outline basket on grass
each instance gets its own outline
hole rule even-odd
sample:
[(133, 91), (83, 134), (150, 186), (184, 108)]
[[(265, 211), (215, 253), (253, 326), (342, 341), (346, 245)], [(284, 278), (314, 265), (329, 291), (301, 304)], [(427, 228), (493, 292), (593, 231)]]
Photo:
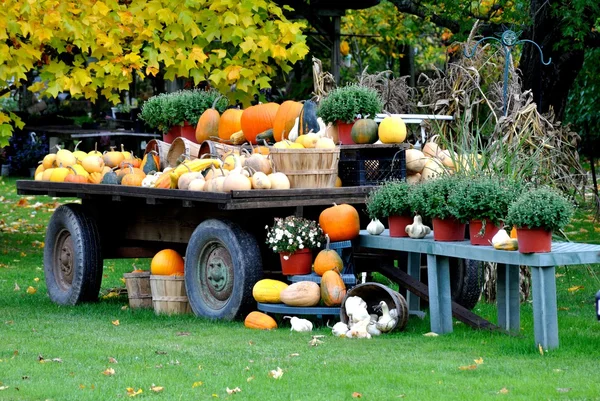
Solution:
[(124, 273), (124, 277), (129, 300), (129, 305), (131, 309), (146, 308), (152, 308), (152, 297), (150, 285), (150, 271), (145, 271), (137, 272), (135, 271), (130, 273)]
[(340, 147), (334, 148), (285, 149), (270, 148), (270, 156), (272, 160), (275, 171), (285, 173), (289, 180), (291, 188), (334, 188), (338, 171), (338, 164), (340, 156)]
[(180, 276), (150, 275), (150, 281), (152, 296), (152, 303), (154, 308), (155, 314), (185, 314), (191, 312), (185, 287), (184, 277)]

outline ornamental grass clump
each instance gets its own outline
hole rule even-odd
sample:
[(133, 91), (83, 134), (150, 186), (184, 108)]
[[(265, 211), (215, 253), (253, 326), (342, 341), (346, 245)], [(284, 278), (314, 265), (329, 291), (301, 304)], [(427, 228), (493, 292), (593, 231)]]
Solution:
[(369, 117), (374, 118), (376, 114), (381, 112), (383, 108), (383, 103), (379, 95), (376, 90), (355, 84), (337, 88), (330, 92), (320, 103), (317, 111), (317, 115), (322, 118), (325, 123), (335, 123), (338, 121), (349, 123), (353, 123), (359, 114), (363, 118)]
[(374, 190), (370, 192), (366, 200), (367, 212), (371, 219), (382, 219), (391, 216), (412, 216), (413, 212), (410, 201), (409, 195), (414, 186), (404, 181), (395, 180), (393, 181), (388, 181), (382, 184)]
[(323, 231), (317, 222), (301, 217), (289, 216), (285, 218), (276, 218), (273, 227), (266, 226), (267, 234), (266, 243), (275, 253), (279, 253), (283, 252), (292, 253), (305, 248), (312, 249), (321, 247), (325, 242), (325, 237)]
[(513, 202), (509, 208), (506, 221), (507, 224), (518, 228), (543, 229), (551, 232), (560, 230), (568, 224), (574, 212), (574, 206), (572, 202), (561, 193), (554, 189), (547, 187), (542, 187), (526, 191)]

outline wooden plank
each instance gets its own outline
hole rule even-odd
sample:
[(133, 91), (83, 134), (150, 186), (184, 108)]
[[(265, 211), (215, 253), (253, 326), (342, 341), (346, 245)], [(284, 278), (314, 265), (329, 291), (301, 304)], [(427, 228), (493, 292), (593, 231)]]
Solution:
[(357, 197), (355, 198), (349, 197), (338, 199), (334, 199), (330, 198), (313, 199), (315, 198), (288, 200), (258, 200), (254, 201), (238, 200), (233, 200), (225, 204), (220, 205), (220, 209), (227, 210), (256, 209), (278, 207), (303, 206), (315, 206), (326, 205), (331, 206), (334, 202), (338, 203), (357, 204), (365, 204), (365, 197)]
[(298, 197), (315, 197), (336, 196), (353, 195), (362, 194), (366, 195), (376, 187), (374, 186), (360, 186), (358, 187), (347, 187), (325, 188), (297, 188), (285, 190), (261, 190), (239, 191), (231, 191), (231, 199), (267, 198), (288, 198), (290, 199)]
[[(377, 270), (389, 278), (395, 281), (400, 285), (404, 287), (424, 300), (429, 301), (429, 293), (428, 286), (415, 279), (399, 269), (393, 267), (381, 265)], [(503, 331), (497, 326), (467, 309), (455, 302), (452, 302), (452, 315), (457, 319), (475, 329), (483, 329), (495, 331)]]

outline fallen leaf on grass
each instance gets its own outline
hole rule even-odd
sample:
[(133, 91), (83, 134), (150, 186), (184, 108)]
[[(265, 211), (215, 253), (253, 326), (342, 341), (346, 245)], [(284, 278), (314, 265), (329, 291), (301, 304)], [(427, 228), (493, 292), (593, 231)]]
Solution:
[(117, 297), (119, 297), (119, 294), (117, 292), (113, 291), (110, 292), (106, 294), (106, 295), (101, 298), (104, 299), (109, 299)]
[(249, 382), (255, 379), (255, 376), (251, 376), (247, 378), (246, 381)]
[(136, 391), (134, 388), (128, 388), (126, 389), (128, 397), (134, 397), (142, 393), (143, 393), (143, 390), (141, 388)]
[(16, 206), (21, 207), (26, 207), (29, 203), (27, 199), (23, 198), (21, 198), (16, 204)]
[(584, 286), (579, 285), (577, 286), (573, 286), (569, 288), (568, 289), (569, 292), (573, 293), (578, 291), (584, 289)]
[(193, 388), (199, 387), (203, 385), (203, 382), (201, 381), (196, 381), (198, 382), (194, 382), (192, 385), (192, 389)]
[(227, 386), (226, 391), (230, 396), (232, 394), (241, 392), (241, 389), (238, 387), (237, 387), (233, 389), (229, 389), (229, 386), (228, 388)]
[(555, 276), (557, 278), (564, 277), (565, 275), (566, 274), (556, 273)]
[(538, 344), (538, 347), (540, 355), (542, 356), (544, 355), (544, 351), (542, 345), (540, 344)]
[(559, 307), (558, 310), (561, 311), (567, 311), (571, 308), (565, 307)]
[(111, 357), (108, 358), (109, 363), (112, 363), (117, 364), (118, 362), (115, 358)]
[(190, 336), (191, 333), (189, 332), (180, 332), (176, 333), (176, 336)]
[(52, 362), (62, 363), (64, 361), (60, 358), (54, 358), (53, 357)]
[(0, 391), (1, 391), (5, 390), (9, 388), (9, 386), (0, 386)]
[(102, 372), (103, 374), (107, 376), (111, 376), (115, 374), (115, 370), (112, 368), (107, 368), (106, 370)]
[(269, 377), (271, 377), (274, 379), (279, 379), (282, 377), (283, 373), (282, 369), (279, 367), (278, 366), (276, 370), (271, 370), (269, 373)]
[(361, 398), (362, 396), (362, 394), (358, 392), (353, 392), (352, 395), (353, 398)]
[(37, 291), (37, 289), (31, 286), (29, 286), (26, 291), (28, 293), (26, 294), (32, 295), (36, 293)]
[(484, 363), (483, 360), (483, 358), (481, 357), (479, 358), (474, 360), (474, 362), (478, 365), (480, 365)]
[(297, 353), (293, 353), (288, 356), (292, 357), (297, 357), (301, 354)]
[(152, 391), (157, 393), (163, 391), (164, 389), (164, 387), (160, 386), (155, 386), (153, 383), (150, 388), (151, 390)]
[(20, 289), (19, 285), (15, 282), (14, 291), (20, 291)]
[(35, 277), (34, 280), (34, 282), (38, 283), (40, 280), (38, 277)]
[(119, 326), (120, 324), (119, 320), (115, 320), (111, 322), (113, 323), (112, 324), (115, 326)]
[(423, 334), (423, 336), (430, 337), (438, 337), (439, 335), (437, 333), (433, 332), (430, 332)]
[(309, 345), (313, 346), (317, 346), (324, 343), (320, 340), (318, 339), (321, 338), (326, 337), (323, 335), (313, 335), (311, 340), (309, 341)]
[(125, 305), (121, 307), (121, 310), (126, 311), (129, 307), (126, 305)]
[(572, 388), (557, 388), (556, 390), (560, 393), (565, 393), (569, 392)]
[(154, 352), (158, 355), (166, 355), (167, 353), (168, 352), (157, 350)]
[(459, 366), (459, 370), (473, 370), (477, 369), (478, 365), (476, 364), (472, 364), (474, 365), (463, 366)]
[(504, 387), (497, 393), (502, 394), (508, 394), (509, 392), (509, 390), (505, 387)]

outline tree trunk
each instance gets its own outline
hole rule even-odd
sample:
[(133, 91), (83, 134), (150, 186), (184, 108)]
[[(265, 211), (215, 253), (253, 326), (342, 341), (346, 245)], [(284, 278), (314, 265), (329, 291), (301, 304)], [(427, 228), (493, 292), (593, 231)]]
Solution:
[(524, 90), (532, 89), (539, 112), (546, 112), (552, 107), (558, 120), (562, 121), (569, 91), (578, 73), (582, 68), (584, 57), (584, 51), (575, 49), (571, 50), (558, 50), (554, 48), (562, 36), (562, 27), (558, 16), (553, 16), (551, 12), (552, 5), (557, 4), (561, 0), (531, 0), (532, 25), (521, 38), (535, 41), (542, 48), (544, 61), (552, 58), (551, 64), (547, 66), (542, 65), (539, 51), (536, 46), (528, 43), (524, 45), (519, 67), (522, 73), (522, 85)]

